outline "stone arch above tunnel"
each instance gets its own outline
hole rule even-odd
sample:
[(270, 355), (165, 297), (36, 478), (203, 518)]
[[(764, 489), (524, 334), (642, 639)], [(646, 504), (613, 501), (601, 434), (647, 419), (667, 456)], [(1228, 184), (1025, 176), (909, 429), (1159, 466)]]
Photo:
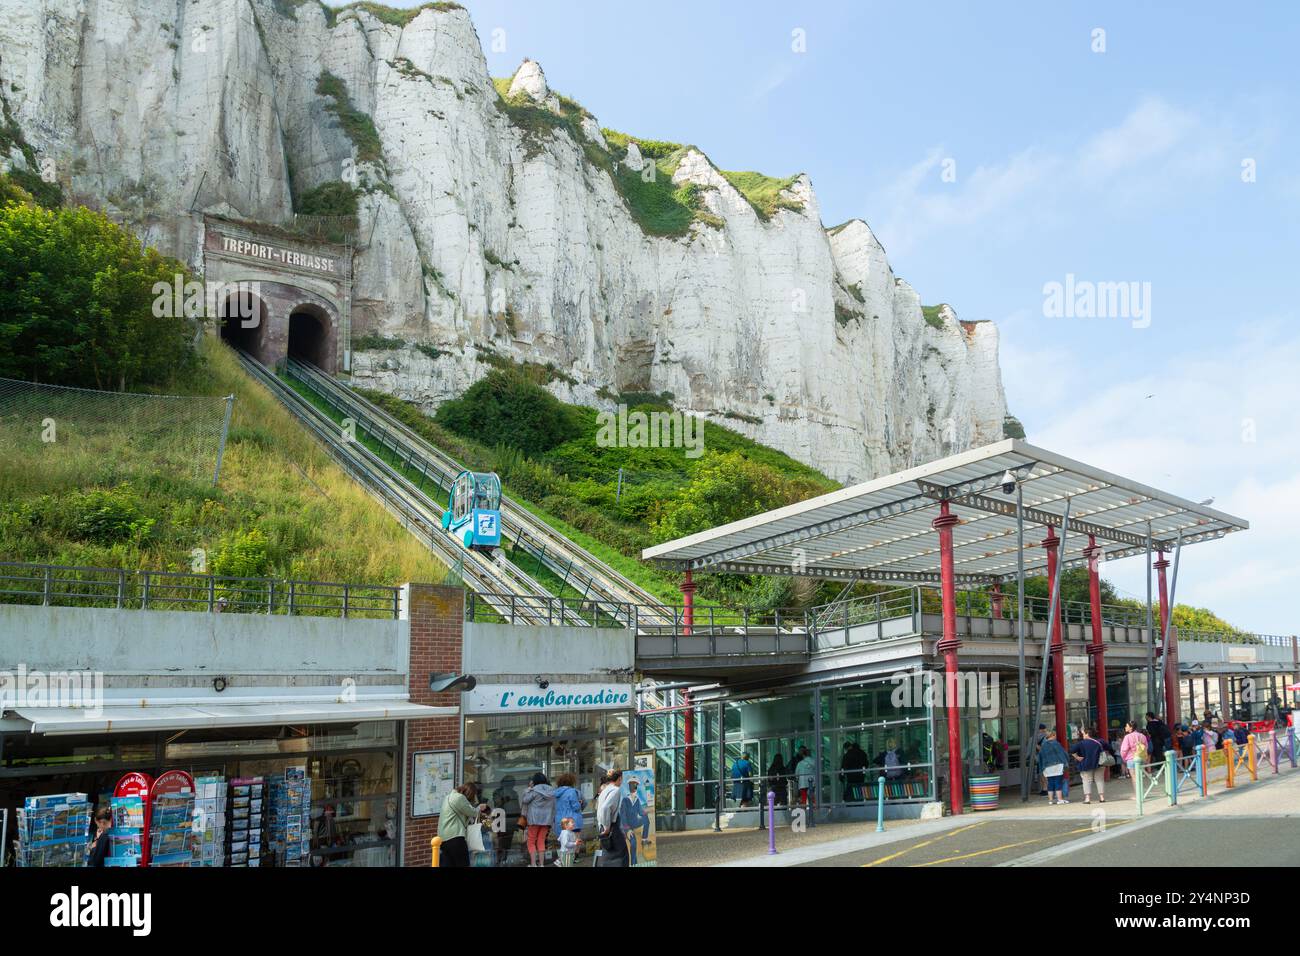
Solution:
[(220, 335), (229, 343), (248, 352), (264, 364), (273, 366), (292, 354), (332, 374), (345, 368), (349, 347), (351, 288), (351, 247), (290, 238), (280, 230), (207, 215), (203, 252), (204, 276), (218, 303), (232, 303), (226, 310), (239, 314), (224, 318), (219, 307)]

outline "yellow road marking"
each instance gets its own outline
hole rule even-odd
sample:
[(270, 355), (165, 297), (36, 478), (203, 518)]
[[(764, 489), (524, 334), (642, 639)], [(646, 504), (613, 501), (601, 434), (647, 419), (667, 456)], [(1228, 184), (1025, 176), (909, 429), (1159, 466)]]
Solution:
[(914, 850), (930, 845), (953, 835), (984, 825), (987, 821), (977, 823), (944, 832), (938, 836), (906, 848), (897, 852), (862, 865), (864, 867), (872, 867), (892, 860)]
[[(1086, 832), (1093, 831), (1093, 827), (1089, 826), (1069, 831), (1060, 835), (1056, 834), (1009, 844), (919, 864), (911, 864), (915, 867), (930, 866), (967, 859), (1036, 843), (1051, 839), (1057, 836), (1068, 836)], [(1110, 824), (1107, 828), (1117, 827), (1131, 821), (1125, 820)]]

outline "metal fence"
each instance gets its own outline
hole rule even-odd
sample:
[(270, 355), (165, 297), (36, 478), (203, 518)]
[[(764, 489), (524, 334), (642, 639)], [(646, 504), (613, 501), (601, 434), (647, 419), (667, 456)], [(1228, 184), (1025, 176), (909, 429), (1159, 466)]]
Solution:
[(65, 387), (0, 378), (0, 456), (16, 469), (65, 470), (73, 473), (103, 466), (120, 458), (123, 448), (130, 449), (132, 459), (197, 479), (215, 480), (233, 397), (152, 395)]
[(0, 562), (0, 603), (31, 605), (146, 609), (219, 613), (252, 613), (353, 618), (397, 618), (399, 614), (399, 589), (392, 586), (237, 577), (193, 573), (149, 571)]

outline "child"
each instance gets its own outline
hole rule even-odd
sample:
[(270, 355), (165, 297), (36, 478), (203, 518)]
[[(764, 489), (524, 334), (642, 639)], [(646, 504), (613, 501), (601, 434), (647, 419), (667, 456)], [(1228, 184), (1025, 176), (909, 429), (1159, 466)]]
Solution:
[(561, 830), (559, 836), (559, 857), (556, 861), (556, 865), (566, 867), (573, 866), (581, 841), (574, 829), (575, 823), (573, 817), (566, 817), (561, 820)]

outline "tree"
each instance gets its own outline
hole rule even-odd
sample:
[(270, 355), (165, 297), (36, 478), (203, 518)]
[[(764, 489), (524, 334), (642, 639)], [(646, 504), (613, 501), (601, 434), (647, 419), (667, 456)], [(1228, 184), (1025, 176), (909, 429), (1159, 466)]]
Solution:
[(84, 208), (50, 210), (11, 200), (0, 211), (0, 369), (0, 376), (63, 385), (120, 390), (163, 387), (191, 369), (197, 360), (196, 343), (197, 321), (180, 316), (155, 316), (155, 284), (164, 283), (169, 289), (189, 279), (183, 264), (141, 244), (135, 236), (106, 217)]
[(718, 453), (709, 451), (700, 462), (690, 483), (652, 511), (651, 529), (657, 540), (668, 540), (692, 534), (808, 498), (820, 490), (809, 480), (787, 478), (772, 468), (752, 461), (739, 452)]
[(494, 369), (468, 389), (460, 398), (442, 403), (435, 415), (435, 421), (457, 433), (490, 446), (501, 445), (517, 449), (528, 455), (539, 455), (575, 436), (577, 424), (567, 407), (545, 389), (519, 370), (500, 368)]

